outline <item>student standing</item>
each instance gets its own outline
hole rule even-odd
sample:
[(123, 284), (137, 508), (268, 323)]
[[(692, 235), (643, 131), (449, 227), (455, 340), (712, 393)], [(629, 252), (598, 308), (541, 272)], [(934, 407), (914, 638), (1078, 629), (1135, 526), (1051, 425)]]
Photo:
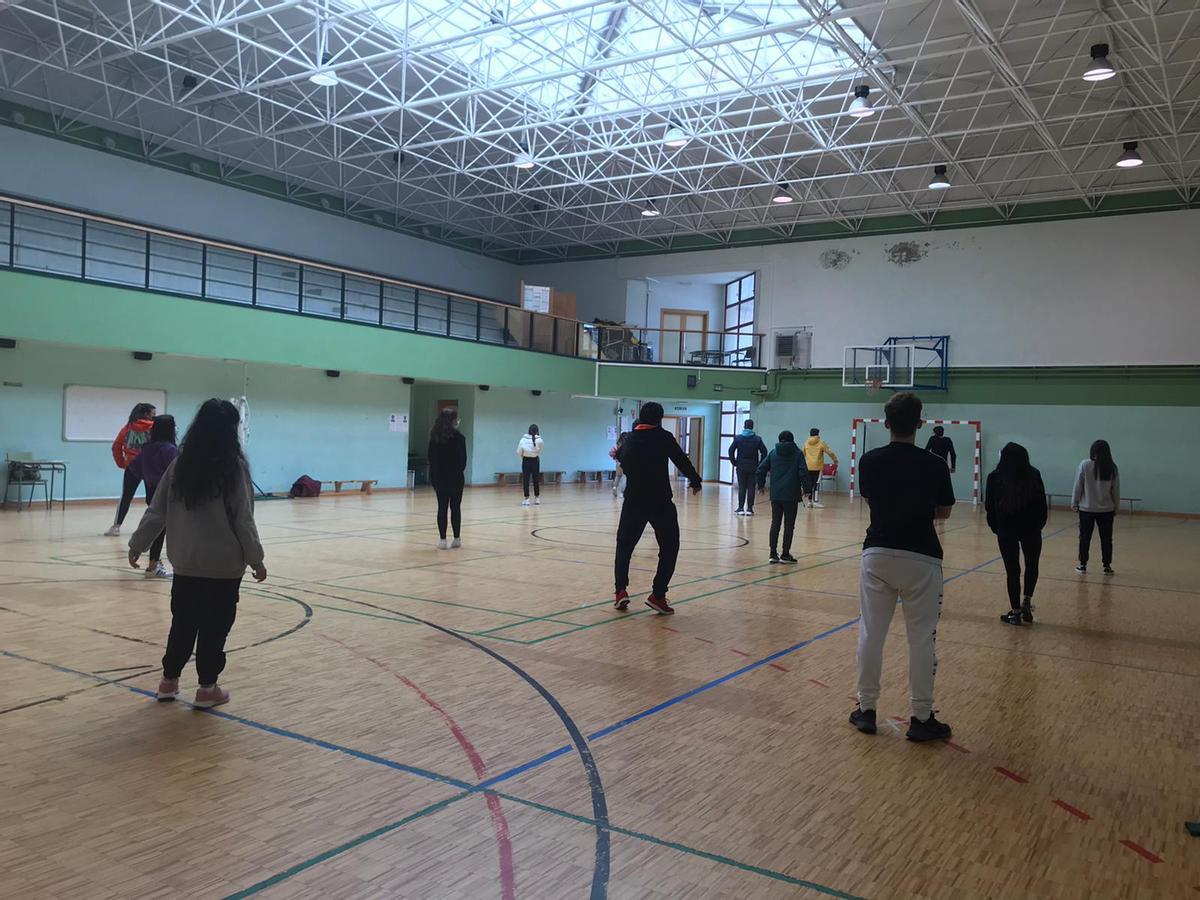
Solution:
[[(154, 418), (149, 441), (126, 470), (145, 483), (147, 506), (152, 503), (157, 489), (167, 469), (179, 454), (176, 445), (176, 423), (174, 417), (169, 415), (161, 415)], [(145, 574), (146, 578), (171, 578), (171, 572), (162, 564), (162, 550), (165, 538), (165, 530), (154, 539), (149, 549), (149, 561)]]
[(954, 444), (951, 438), (945, 436), (944, 427), (939, 425), (933, 428), (933, 433), (927, 442), (925, 449), (944, 460), (947, 464), (952, 474), (956, 472), (956, 463), (957, 459)]
[(105, 533), (106, 536), (119, 536), (121, 527), (129, 509), (133, 497), (141, 480), (128, 471), (128, 466), (132, 463), (148, 440), (156, 410), (153, 404), (141, 403), (134, 406), (126, 424), (119, 432), (112, 444), (112, 454), (117, 467), (124, 471), (122, 491), (114, 522)]
[[(760, 465), (757, 471), (757, 484), (760, 491), (765, 490), (766, 477), (770, 475), (770, 498), (772, 510), (772, 518), (769, 538), (770, 544), (769, 563), (794, 563), (798, 561), (790, 554), (798, 506), (803, 496), (803, 487), (807, 472), (803, 455), (795, 442), (793, 432), (784, 430), (781, 434), (775, 448)], [(783, 527), (783, 552), (781, 557), (777, 551), (781, 523)]]
[[(467, 461), (467, 452), (465, 438), (458, 428), (458, 410), (446, 409), (440, 412), (432, 428), (428, 450), (429, 476), (437, 497), (437, 524), (440, 536), (438, 549), (461, 548), (461, 504), (465, 483), (465, 472)], [(453, 533), (453, 542), (447, 543), (447, 513)]]
[(137, 569), (140, 556), (165, 529), (169, 532), (170, 554), (175, 570), (171, 593), (172, 622), (162, 663), (163, 673), (156, 696), (163, 702), (178, 697), (180, 676), (194, 649), (199, 685), (192, 705), (206, 709), (229, 702), (230, 694), (217, 683), (226, 661), (224, 646), (235, 619), (241, 581), (248, 565), (259, 583), (267, 578), (263, 551), (253, 516), (253, 489), (248, 466), (238, 439), (239, 412), (227, 400), (209, 399), (200, 408), (185, 437), (178, 459), (169, 465), (157, 487), (154, 498), (129, 542), (129, 564)]
[(891, 433), (891, 443), (864, 454), (860, 464), (860, 494), (869, 501), (870, 517), (861, 564), (860, 587), (861, 615), (858, 640), (858, 704), (849, 721), (863, 733), (875, 734), (884, 644), (899, 599), (903, 607), (908, 641), (912, 714), (907, 736), (910, 741), (942, 740), (951, 737), (950, 726), (935, 719), (933, 711), (934, 679), (937, 667), (935, 642), (943, 595), (942, 550), (934, 526), (935, 519), (947, 519), (955, 502), (948, 467), (939, 459), (915, 445), (915, 435), (922, 422), (922, 403), (914, 393), (897, 393), (885, 405), (885, 425)]
[(524, 495), (523, 506), (530, 506), (530, 483), (533, 482), (534, 503), (540, 506), (540, 456), (544, 448), (544, 441), (536, 424), (531, 424), (527, 432), (520, 440), (517, 450), (518, 454), (522, 461), (522, 484)]
[(824, 508), (819, 499), (821, 478), (824, 464), (824, 457), (828, 456), (834, 464), (838, 463), (837, 457), (820, 436), (820, 431), (816, 428), (811, 428), (809, 437), (804, 446), (804, 454), (807, 466), (810, 498), (810, 507)]
[(731, 442), (728, 457), (735, 470), (738, 484), (738, 504), (735, 515), (753, 516), (755, 496), (754, 485), (758, 467), (768, 454), (765, 444), (754, 431), (754, 421), (747, 419), (744, 424), (744, 430)]
[[(1048, 514), (1045, 489), (1039, 471), (1031, 465), (1028, 452), (1021, 444), (1009, 443), (1002, 449), (997, 467), (987, 478), (985, 489), (985, 506), (988, 525), (996, 536), (1006, 572), (1010, 611), (1001, 616), (1001, 621), (1011, 625), (1033, 622), (1032, 600), (1038, 579), (1043, 527), (1046, 523)], [(1021, 557), (1023, 553), (1025, 564), (1025, 579), (1023, 596), (1021, 590)]]
[(667, 594), (678, 556), (680, 539), (677, 511), (673, 501), (668, 461), (672, 462), (687, 479), (693, 495), (702, 490), (701, 478), (675, 438), (660, 426), (665, 412), (660, 404), (651, 401), (642, 406), (638, 424), (619, 450), (618, 457), (627, 478), (627, 484), (616, 539), (614, 608), (623, 612), (629, 607), (629, 570), (632, 554), (648, 523), (653, 528), (659, 548), (658, 564), (653, 583), (653, 592), (644, 602), (659, 614), (670, 615), (675, 612), (667, 601)]
[(1090, 544), (1094, 529), (1099, 529), (1104, 575), (1113, 575), (1112, 563), (1113, 553), (1113, 530), (1115, 515), (1120, 502), (1120, 490), (1119, 473), (1107, 441), (1097, 439), (1091, 446), (1088, 458), (1080, 462), (1072, 497), (1072, 509), (1079, 513), (1079, 561), (1076, 567), (1078, 573), (1085, 575), (1090, 554)]

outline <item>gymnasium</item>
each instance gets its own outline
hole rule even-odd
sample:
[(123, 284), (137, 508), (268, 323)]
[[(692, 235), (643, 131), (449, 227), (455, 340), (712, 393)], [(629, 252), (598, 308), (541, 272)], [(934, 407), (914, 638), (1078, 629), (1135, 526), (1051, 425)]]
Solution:
[[(6, 457), (0, 528), (0, 898), (155, 898), (689, 898), (1200, 898), (1200, 408), (1200, 3), (1195, 0), (237, 0), (12, 0), (0, 4), (0, 449)], [(892, 552), (935, 571), (920, 597), (871, 573)], [(240, 581), (205, 557), (228, 531)]]

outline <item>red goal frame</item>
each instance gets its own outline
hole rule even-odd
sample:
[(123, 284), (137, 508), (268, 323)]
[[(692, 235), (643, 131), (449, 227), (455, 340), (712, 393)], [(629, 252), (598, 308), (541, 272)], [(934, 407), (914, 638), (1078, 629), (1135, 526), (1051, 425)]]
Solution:
[[(923, 422), (929, 425), (958, 425), (972, 427), (975, 433), (974, 448), (972, 504), (977, 506), (981, 497), (981, 420), (960, 420), (928, 419)], [(882, 418), (856, 417), (852, 421), (850, 449), (849, 495), (852, 500), (855, 496), (858, 449), (858, 435), (860, 424), (882, 424), (886, 421)]]

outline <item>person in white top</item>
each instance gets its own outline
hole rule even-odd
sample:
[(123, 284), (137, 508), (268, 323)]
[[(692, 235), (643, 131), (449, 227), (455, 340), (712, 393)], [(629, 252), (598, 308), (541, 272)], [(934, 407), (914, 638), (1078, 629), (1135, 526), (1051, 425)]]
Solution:
[(527, 432), (521, 439), (518, 446), (518, 454), (522, 461), (522, 484), (524, 495), (523, 506), (530, 506), (530, 487), (532, 482), (534, 494), (534, 504), (540, 505), (540, 456), (544, 448), (544, 441), (540, 435), (540, 430), (536, 424), (531, 424)]
[(1088, 458), (1080, 463), (1072, 495), (1072, 509), (1077, 511), (1079, 516), (1079, 561), (1075, 570), (1081, 574), (1086, 574), (1093, 529), (1099, 529), (1104, 575), (1113, 575), (1112, 563), (1113, 551), (1113, 529), (1115, 516), (1120, 500), (1119, 473), (1107, 441), (1097, 439), (1091, 446)]

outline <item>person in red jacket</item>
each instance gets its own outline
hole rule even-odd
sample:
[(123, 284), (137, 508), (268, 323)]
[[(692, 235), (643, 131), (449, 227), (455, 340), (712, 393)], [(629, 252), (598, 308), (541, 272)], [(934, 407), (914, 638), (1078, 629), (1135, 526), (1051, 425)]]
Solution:
[(140, 476), (129, 471), (128, 467), (139, 454), (142, 448), (150, 439), (150, 432), (157, 412), (154, 404), (140, 403), (132, 409), (127, 424), (119, 432), (112, 445), (112, 451), (115, 463), (124, 473), (121, 497), (113, 525), (105, 532), (105, 536), (119, 536), (121, 527), (141, 480)]

